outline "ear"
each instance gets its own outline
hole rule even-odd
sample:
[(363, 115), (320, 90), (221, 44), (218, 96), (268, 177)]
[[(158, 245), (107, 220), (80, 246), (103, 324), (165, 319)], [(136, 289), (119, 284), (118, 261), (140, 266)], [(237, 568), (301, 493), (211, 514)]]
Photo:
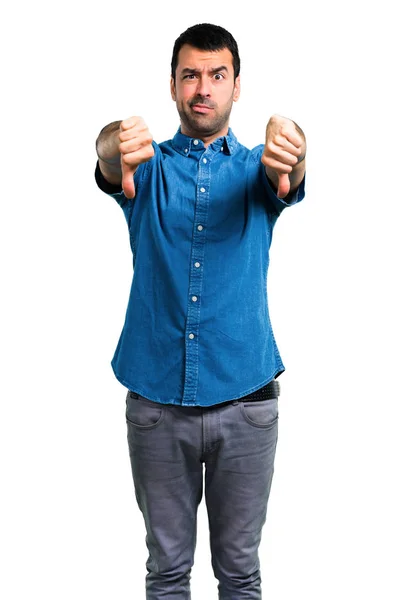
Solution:
[(235, 101), (235, 102), (239, 99), (240, 93), (240, 88), (241, 90), (240, 83), (240, 75), (238, 75), (235, 81), (234, 88), (233, 101)]
[(176, 101), (175, 84), (173, 77), (171, 75), (170, 82), (170, 86), (171, 96), (174, 101)]

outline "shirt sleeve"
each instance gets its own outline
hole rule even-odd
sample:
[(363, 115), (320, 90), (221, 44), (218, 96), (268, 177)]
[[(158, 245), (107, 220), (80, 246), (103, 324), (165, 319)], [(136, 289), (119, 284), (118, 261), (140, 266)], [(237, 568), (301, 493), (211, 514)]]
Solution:
[[(123, 211), (128, 225), (130, 227), (134, 203), (134, 199), (128, 199), (124, 193), (121, 185), (115, 185), (110, 183), (106, 180), (101, 172), (99, 165), (99, 160), (96, 164), (95, 175), (95, 179), (98, 186), (102, 191), (113, 198), (119, 204)], [(136, 179), (135, 181), (135, 187), (136, 185)]]
[(259, 173), (258, 180), (264, 191), (269, 210), (276, 215), (279, 216), (284, 209), (299, 203), (305, 197), (305, 176), (298, 187), (294, 192), (290, 192), (285, 198), (280, 198), (276, 195), (276, 191), (275, 187), (267, 176), (264, 164), (261, 162), (261, 158), (264, 146), (260, 145), (253, 150), (252, 156), (258, 165)]
[[(141, 191), (142, 183), (149, 173), (151, 167), (154, 163), (154, 158), (139, 165), (134, 174), (135, 193), (135, 197), (132, 199), (127, 198), (124, 193), (121, 185), (115, 185), (108, 182), (104, 177), (100, 169), (99, 162), (97, 160), (95, 171), (95, 180), (100, 190), (113, 198), (119, 204), (123, 211), (129, 228), (131, 227), (131, 222), (133, 217), (134, 207), (137, 199)], [(155, 151), (155, 157), (159, 151), (158, 146), (153, 140), (153, 147)]]

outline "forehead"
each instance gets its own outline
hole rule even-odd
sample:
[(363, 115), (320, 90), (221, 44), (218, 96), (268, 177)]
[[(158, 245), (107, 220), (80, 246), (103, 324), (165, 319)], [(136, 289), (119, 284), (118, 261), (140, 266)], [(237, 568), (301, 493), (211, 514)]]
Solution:
[(181, 70), (186, 68), (200, 70), (212, 69), (215, 67), (225, 66), (233, 72), (233, 57), (231, 52), (226, 48), (217, 51), (201, 50), (187, 44), (184, 44), (179, 52), (177, 70)]

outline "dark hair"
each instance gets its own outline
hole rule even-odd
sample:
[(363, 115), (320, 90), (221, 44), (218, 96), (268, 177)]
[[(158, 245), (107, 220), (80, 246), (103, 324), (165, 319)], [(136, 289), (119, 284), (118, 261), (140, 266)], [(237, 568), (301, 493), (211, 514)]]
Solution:
[(217, 51), (226, 48), (231, 52), (233, 57), (234, 79), (239, 75), (240, 69), (240, 60), (237, 43), (231, 34), (225, 29), (219, 26), (206, 23), (195, 25), (189, 28), (177, 38), (174, 45), (171, 66), (171, 74), (175, 82), (176, 71), (178, 60), (179, 51), (185, 43), (201, 50)]

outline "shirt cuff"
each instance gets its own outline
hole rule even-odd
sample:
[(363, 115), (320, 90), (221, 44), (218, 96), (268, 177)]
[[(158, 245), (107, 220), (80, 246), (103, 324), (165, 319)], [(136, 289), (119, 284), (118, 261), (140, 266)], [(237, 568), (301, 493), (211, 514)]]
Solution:
[(264, 180), (268, 190), (268, 194), (271, 200), (277, 214), (279, 215), (284, 208), (292, 206), (300, 202), (304, 198), (305, 194), (305, 174), (301, 182), (296, 190), (291, 192), (284, 198), (279, 198), (277, 195), (277, 189), (268, 177), (263, 167), (264, 175), (265, 175)]
[(279, 198), (277, 195), (277, 190), (271, 180), (266, 176), (269, 184), (271, 187), (278, 201), (282, 203), (285, 206), (290, 206), (302, 200), (305, 194), (304, 187), (305, 189), (305, 175), (301, 182), (295, 191), (290, 191), (288, 195), (283, 198)]

